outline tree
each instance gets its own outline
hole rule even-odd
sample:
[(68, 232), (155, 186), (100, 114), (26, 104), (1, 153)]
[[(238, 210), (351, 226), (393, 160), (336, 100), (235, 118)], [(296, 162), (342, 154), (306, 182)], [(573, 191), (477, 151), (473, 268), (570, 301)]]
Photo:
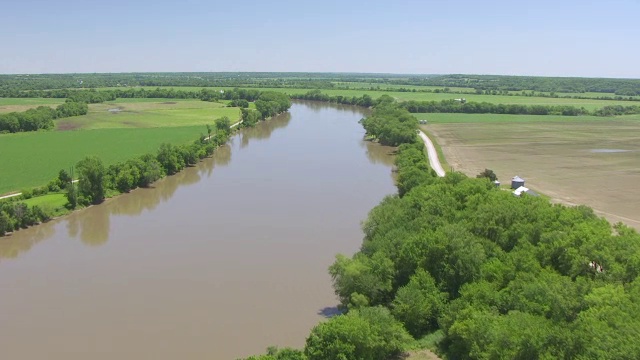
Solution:
[(159, 163), (168, 175), (172, 175), (178, 172), (184, 168), (185, 164), (179, 148), (167, 143), (161, 144), (156, 158)]
[(150, 154), (145, 154), (140, 159), (141, 164), (140, 171), (140, 175), (138, 185), (140, 187), (148, 187), (152, 183), (159, 179), (163, 176), (162, 170), (162, 166), (154, 156)]
[(121, 192), (128, 192), (136, 187), (139, 181), (140, 177), (140, 172), (138, 168), (129, 163), (120, 166), (120, 168), (115, 178), (115, 184), (117, 189)]
[(447, 294), (439, 291), (432, 276), (421, 268), (414, 274), (407, 285), (399, 289), (392, 304), (392, 312), (394, 316), (404, 324), (407, 329), (414, 337), (418, 337), (432, 330), (437, 329), (437, 319), (444, 307), (447, 299)]
[(77, 207), (78, 199), (77, 194), (77, 190), (75, 184), (71, 183), (68, 183), (66, 187), (66, 194), (65, 194), (69, 204), (70, 209), (74, 209)]
[(93, 156), (89, 156), (78, 162), (76, 167), (79, 173), (78, 191), (78, 195), (85, 198), (89, 203), (98, 204), (104, 199), (105, 193), (104, 180), (106, 172), (103, 163), (98, 157)]
[[(338, 255), (334, 264), (330, 267), (329, 271), (333, 279), (336, 294), (339, 296), (343, 306), (356, 305), (366, 303), (374, 305), (384, 304), (390, 300), (389, 296), (392, 290), (392, 282), (395, 271), (392, 261), (382, 252), (376, 252), (373, 256), (369, 257), (360, 255), (350, 259), (342, 255)], [(357, 299), (357, 304), (351, 304), (353, 299)]]
[(386, 308), (377, 307), (373, 308), (364, 308), (331, 318), (328, 322), (321, 323), (314, 328), (306, 341), (305, 354), (309, 360), (386, 360), (398, 355), (410, 341), (410, 337), (399, 322), (393, 318)]
[(495, 181), (499, 179), (498, 178), (497, 175), (492, 171), (494, 170), (486, 169), (485, 170), (477, 175), (476, 178), (487, 178), (491, 181)]
[(210, 124), (206, 124), (207, 131), (208, 135), (208, 139), (211, 139), (212, 128)]
[(72, 177), (63, 169), (62, 168), (59, 172), (58, 177), (62, 186), (65, 186), (65, 184), (69, 183), (72, 181)]
[(3, 211), (0, 208), (0, 236), (4, 236), (7, 232), (11, 231), (11, 224), (9, 216)]
[(226, 134), (229, 134), (231, 131), (231, 122), (229, 118), (225, 116), (225, 117), (220, 118), (215, 120), (215, 125), (217, 130)]

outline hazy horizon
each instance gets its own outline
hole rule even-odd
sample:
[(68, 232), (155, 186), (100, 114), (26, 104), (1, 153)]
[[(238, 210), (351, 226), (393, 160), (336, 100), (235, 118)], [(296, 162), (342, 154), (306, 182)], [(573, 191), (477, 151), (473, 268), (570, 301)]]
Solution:
[(0, 74), (128, 73), (169, 72), (278, 72), (436, 75), (457, 74), (618, 78), (640, 78), (640, 50), (628, 40), (640, 37), (640, 27), (636, 25), (636, 16), (640, 11), (640, 0), (617, 0), (591, 3), (573, 0), (561, 2), (544, 0), (533, 3), (514, 3), (500, 0), (483, 2), (461, 1), (454, 2), (401, 0), (393, 3), (378, 1), (326, 1), (321, 4), (289, 1), (256, 2), (244, 0), (229, 2), (189, 0), (176, 4), (165, 1), (99, 2), (72, 0), (57, 1), (26, 0), (5, 4), (0, 17), (0, 38), (3, 44), (3, 54), (0, 58)]

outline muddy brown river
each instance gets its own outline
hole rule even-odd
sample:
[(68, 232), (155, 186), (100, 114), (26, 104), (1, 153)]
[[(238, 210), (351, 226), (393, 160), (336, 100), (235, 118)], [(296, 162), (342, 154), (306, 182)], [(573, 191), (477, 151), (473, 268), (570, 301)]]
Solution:
[(359, 224), (384, 196), (395, 192), (391, 171), (390, 149), (363, 141), (364, 131), (357, 122), (363, 115), (360, 109), (307, 102), (295, 103), (289, 113), (260, 124), (255, 128), (242, 130), (212, 158), (181, 173), (159, 181), (153, 189), (140, 189), (71, 215), (0, 239), (0, 355), (4, 359), (231, 359), (261, 353), (270, 345), (302, 347), (310, 329), (337, 303), (327, 271), (336, 253), (353, 254), (363, 240)]

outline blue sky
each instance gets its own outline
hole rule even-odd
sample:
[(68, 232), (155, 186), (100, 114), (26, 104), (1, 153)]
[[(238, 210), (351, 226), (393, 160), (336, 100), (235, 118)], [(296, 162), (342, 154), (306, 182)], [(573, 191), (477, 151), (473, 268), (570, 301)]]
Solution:
[(0, 73), (134, 72), (177, 71), (259, 71), (360, 72), (434, 74), (458, 73), (640, 78), (640, 0), (578, 1), (490, 1), (399, 0), (253, 1), (241, 0), (215, 1), (81, 0), (0, 0)]

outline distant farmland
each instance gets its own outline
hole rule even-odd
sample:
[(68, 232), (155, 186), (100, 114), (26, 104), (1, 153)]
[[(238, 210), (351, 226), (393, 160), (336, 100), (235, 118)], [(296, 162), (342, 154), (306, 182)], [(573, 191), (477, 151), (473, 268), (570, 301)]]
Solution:
[(35, 108), (39, 106), (48, 106), (55, 107), (65, 102), (65, 99), (36, 98), (0, 98), (0, 113), (19, 112), (25, 111), (31, 108)]
[(640, 181), (640, 115), (614, 118), (575, 117), (563, 117), (564, 121), (547, 116), (482, 115), (462, 114), (429, 114), (433, 120), (424, 129), (432, 133), (442, 148), (448, 162), (454, 169), (474, 176), (485, 168), (493, 169), (503, 183), (509, 183), (511, 176), (518, 175), (526, 179), (526, 185), (566, 204), (587, 204), (612, 221), (622, 221), (640, 230), (640, 190), (637, 185)]
[[(117, 101), (99, 104), (90, 104), (90, 114), (55, 120), (57, 130), (0, 135), (0, 177), (0, 194), (32, 187), (45, 185), (62, 169), (68, 169), (87, 155), (97, 155), (108, 165), (150, 152), (155, 153), (161, 143), (166, 142), (177, 144), (185, 143), (197, 140), (200, 134), (207, 134), (206, 124), (213, 125), (216, 118), (227, 116), (235, 123), (240, 117), (240, 109), (227, 107), (224, 103), (207, 102), (198, 100), (157, 99), (118, 99)], [(42, 104), (51, 99), (24, 99)], [(19, 103), (21, 99), (1, 99), (8, 103)]]
[(121, 128), (177, 127), (182, 126), (201, 125), (204, 129), (207, 123), (213, 125), (215, 119), (226, 116), (236, 123), (240, 116), (240, 110), (236, 108), (228, 108), (224, 103), (208, 102), (197, 100), (163, 99), (119, 99), (115, 101), (98, 104), (91, 104), (87, 115), (56, 120), (58, 130), (86, 129)]
[(58, 174), (59, 169), (68, 169), (87, 155), (97, 155), (108, 165), (118, 162), (127, 160), (146, 153), (155, 153), (161, 143), (168, 142), (177, 144), (190, 142), (198, 139), (199, 135), (206, 132), (206, 128), (202, 126), (187, 126), (185, 127), (165, 127), (138, 129), (107, 129), (75, 131), (60, 131), (34, 132), (0, 135), (0, 170), (0, 194), (31, 187), (45, 185)]

